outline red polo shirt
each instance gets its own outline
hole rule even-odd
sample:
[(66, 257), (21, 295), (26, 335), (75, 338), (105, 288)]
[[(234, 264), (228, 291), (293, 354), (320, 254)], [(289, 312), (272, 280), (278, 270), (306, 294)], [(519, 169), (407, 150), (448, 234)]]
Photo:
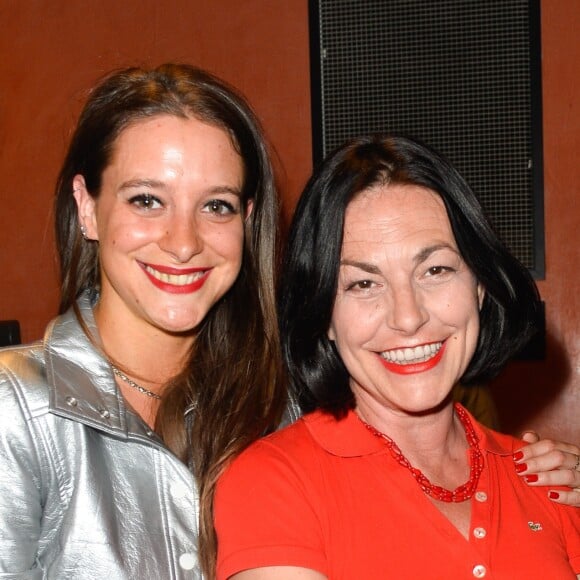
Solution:
[(234, 461), (219, 482), (215, 500), (215, 514), (218, 537), (218, 580), (224, 579), (244, 569), (278, 565), (298, 566), (318, 570), (332, 580), (349, 579), (395, 578), (399, 580), (420, 578), (450, 580), (474, 578), (513, 580), (575, 579), (580, 570), (580, 511), (553, 503), (547, 498), (546, 489), (528, 487), (515, 472), (512, 453), (523, 444), (514, 438), (491, 431), (473, 421), (485, 459), (485, 466), (472, 502), (472, 512), (469, 539), (464, 538), (422, 492), (408, 470), (393, 459), (382, 440), (369, 432), (352, 412), (341, 422), (319, 411), (304, 417), (289, 427), (255, 443)]

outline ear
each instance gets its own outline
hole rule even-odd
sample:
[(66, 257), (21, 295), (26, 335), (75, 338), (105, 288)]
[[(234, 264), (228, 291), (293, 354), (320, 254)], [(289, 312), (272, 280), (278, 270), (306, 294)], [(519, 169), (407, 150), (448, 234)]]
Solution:
[(327, 332), (327, 336), (330, 341), (333, 342), (336, 340), (336, 336), (332, 323), (331, 324)]
[(251, 215), (253, 210), (254, 204), (254, 200), (252, 199), (248, 199), (245, 205), (245, 209), (244, 220), (247, 221)]
[(481, 283), (477, 283), (477, 294), (478, 298), (479, 310), (481, 311), (485, 294), (486, 294), (485, 289)]
[(85, 181), (83, 175), (77, 174), (73, 179), (73, 195), (77, 204), (79, 227), (84, 226), (86, 234), (86, 238), (92, 240), (98, 240), (98, 233), (96, 215), (96, 201), (89, 193), (86, 187)]

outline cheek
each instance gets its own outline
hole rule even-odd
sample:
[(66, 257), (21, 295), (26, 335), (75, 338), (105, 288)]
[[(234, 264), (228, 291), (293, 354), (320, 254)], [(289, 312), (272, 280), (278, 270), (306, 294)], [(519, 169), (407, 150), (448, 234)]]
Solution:
[(362, 344), (374, 337), (381, 324), (385, 319), (384, 307), (377, 301), (360, 301), (345, 299), (341, 300), (337, 299), (333, 313), (331, 327), (333, 338), (337, 343), (357, 345), (355, 344)]
[(114, 247), (120, 250), (126, 249), (127, 250), (134, 249), (163, 237), (163, 229), (153, 223), (141, 220), (133, 222), (129, 221), (121, 222), (121, 221), (109, 223), (100, 233), (101, 245), (106, 244)]
[(428, 305), (429, 312), (436, 313), (441, 319), (453, 324), (459, 325), (464, 325), (472, 322), (473, 318), (478, 318), (479, 314), (479, 304), (476, 286), (469, 281), (461, 281), (461, 282), (445, 288), (440, 292), (435, 292), (427, 295)]
[(454, 337), (464, 343), (465, 356), (469, 360), (474, 352), (476, 347), (479, 333), (479, 306), (477, 296), (475, 293), (471, 296), (467, 296), (463, 299), (455, 302), (451, 301), (447, 308), (446, 320), (458, 330), (458, 334)]
[(241, 263), (245, 238), (244, 234), (243, 223), (232, 224), (230, 228), (207, 232), (206, 243), (212, 247), (216, 252), (229, 259)]

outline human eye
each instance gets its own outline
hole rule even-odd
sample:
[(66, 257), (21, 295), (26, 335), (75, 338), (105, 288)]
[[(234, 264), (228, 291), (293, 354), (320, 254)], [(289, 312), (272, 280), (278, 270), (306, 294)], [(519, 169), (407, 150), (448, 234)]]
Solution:
[(358, 280), (353, 282), (346, 283), (346, 291), (355, 292), (362, 292), (371, 290), (377, 285), (371, 280), (366, 279), (362, 280)]
[(457, 272), (457, 268), (449, 264), (436, 264), (426, 267), (423, 271), (422, 278), (425, 284), (435, 285), (447, 283), (452, 280), (454, 276)]
[(133, 196), (128, 200), (130, 204), (138, 208), (138, 209), (147, 210), (147, 211), (161, 208), (163, 205), (161, 201), (156, 197), (150, 194), (139, 194), (134, 196)]
[(439, 265), (435, 266), (428, 267), (426, 274), (432, 277), (436, 277), (444, 275), (448, 273), (452, 273), (456, 271), (454, 267), (448, 266)]
[(224, 216), (231, 215), (239, 213), (239, 208), (230, 202), (223, 199), (210, 199), (204, 206), (203, 211), (211, 214), (217, 216)]

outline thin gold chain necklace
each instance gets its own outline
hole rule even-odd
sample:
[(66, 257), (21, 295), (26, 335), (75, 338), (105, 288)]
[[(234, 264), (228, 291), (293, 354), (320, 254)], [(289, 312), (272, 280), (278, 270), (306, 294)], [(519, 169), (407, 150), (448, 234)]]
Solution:
[(161, 400), (162, 398), (160, 395), (140, 385), (131, 379), (124, 373), (114, 365), (110, 362), (114, 374), (127, 384), (141, 393), (149, 397), (157, 400)]

